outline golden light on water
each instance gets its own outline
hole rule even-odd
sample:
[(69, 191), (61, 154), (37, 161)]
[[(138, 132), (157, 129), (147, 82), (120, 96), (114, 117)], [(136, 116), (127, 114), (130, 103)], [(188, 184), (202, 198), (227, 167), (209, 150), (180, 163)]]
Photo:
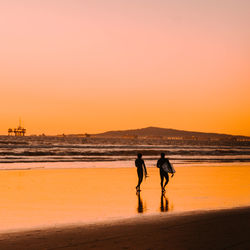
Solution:
[(98, 222), (113, 219), (126, 218), (131, 216), (157, 214), (162, 212), (176, 212), (226, 208), (249, 205), (250, 190), (249, 186), (250, 180), (250, 166), (212, 167), (198, 167), (176, 167), (177, 172), (167, 187), (167, 193), (163, 198), (160, 187), (160, 178), (157, 168), (148, 168), (150, 177), (142, 184), (142, 190), (139, 197), (136, 193), (135, 188), (137, 181), (136, 169), (132, 168), (116, 169), (65, 169), (0, 171), (0, 195), (1, 199), (0, 216), (1, 223), (0, 231), (27, 228), (55, 226)]

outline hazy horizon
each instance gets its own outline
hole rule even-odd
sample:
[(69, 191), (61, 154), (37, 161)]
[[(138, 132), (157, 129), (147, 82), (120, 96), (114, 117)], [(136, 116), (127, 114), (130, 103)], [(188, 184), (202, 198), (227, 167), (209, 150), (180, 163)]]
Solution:
[[(65, 135), (86, 135), (84, 134), (96, 135), (105, 133), (109, 132), (126, 131), (140, 130), (149, 128), (153, 128), (170, 130), (174, 130), (188, 132), (206, 133), (209, 134), (223, 134), (233, 136), (237, 136), (250, 137), (250, 136), (241, 134), (234, 134), (215, 132), (210, 132), (198, 131), (182, 129), (171, 128), (167, 128), (154, 126), (149, 126), (145, 127), (137, 128), (121, 129), (117, 129), (101, 131), (94, 133), (88, 133), (88, 131), (85, 131), (81, 133), (63, 133), (47, 134), (43, 133), (37, 134), (30, 134), (28, 130), (25, 135), (27, 136), (38, 135), (43, 135), (43, 134), (47, 136), (59, 136), (64, 134)], [(6, 136), (7, 132), (4, 134), (0, 134), (0, 136)], [(12, 136), (14, 135), (13, 133)], [(16, 127), (18, 127), (17, 125)]]
[(250, 1), (225, 0), (217, 1), (184, 0), (148, 1), (137, 0), (77, 1), (55, 0), (38, 2), (27, 0), (22, 1), (10, 0), (0, 2), (1, 43), (0, 50), (1, 55), (0, 68), (1, 90), (0, 107), (0, 134), (7, 134), (7, 129), (18, 127), (18, 118), (22, 117), (22, 123), (28, 134), (46, 134), (51, 135), (60, 134), (99, 133), (105, 131), (147, 127), (151, 125), (164, 128), (169, 127), (182, 130), (250, 136), (250, 76), (249, 72), (250, 58)]

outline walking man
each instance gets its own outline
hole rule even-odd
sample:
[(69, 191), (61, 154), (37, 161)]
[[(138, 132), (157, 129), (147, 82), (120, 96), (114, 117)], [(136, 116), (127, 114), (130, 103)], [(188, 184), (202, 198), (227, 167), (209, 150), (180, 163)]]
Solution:
[[(165, 188), (169, 181), (169, 177), (168, 173), (172, 173), (172, 177), (174, 176), (174, 172), (173, 168), (172, 168), (168, 158), (165, 158), (165, 153), (161, 153), (161, 157), (157, 162), (157, 168), (161, 169), (160, 170), (161, 185), (162, 191), (163, 192), (165, 192)], [(164, 178), (165, 179), (165, 183), (163, 186)], [(166, 168), (164, 167), (167, 166)], [(167, 172), (166, 170), (167, 168)]]
[(147, 171), (146, 166), (143, 159), (142, 158), (142, 154), (140, 153), (138, 153), (137, 158), (135, 161), (135, 166), (137, 167), (138, 181), (138, 185), (136, 186), (136, 190), (139, 191), (140, 191), (140, 186), (142, 182), (143, 178), (143, 173), (145, 174), (145, 178), (149, 176), (147, 176)]

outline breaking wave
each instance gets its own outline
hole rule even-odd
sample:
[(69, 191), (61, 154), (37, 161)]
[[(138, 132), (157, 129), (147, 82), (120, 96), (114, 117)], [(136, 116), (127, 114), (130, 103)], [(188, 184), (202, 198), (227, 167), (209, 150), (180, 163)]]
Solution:
[(250, 162), (250, 146), (217, 146), (185, 145), (105, 145), (63, 144), (53, 143), (46, 145), (36, 144), (32, 145), (25, 143), (8, 144), (0, 143), (0, 163), (37, 162), (82, 162), (105, 161), (103, 162), (111, 161), (129, 161), (133, 160), (139, 151), (143, 154), (145, 159), (152, 160), (156, 160), (159, 156), (161, 152), (165, 152), (168, 157), (176, 163), (203, 162)]

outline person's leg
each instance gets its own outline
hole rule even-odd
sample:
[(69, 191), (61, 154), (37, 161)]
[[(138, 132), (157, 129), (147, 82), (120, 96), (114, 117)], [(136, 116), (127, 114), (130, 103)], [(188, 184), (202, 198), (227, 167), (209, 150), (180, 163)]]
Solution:
[(143, 171), (141, 171), (138, 169), (137, 168), (138, 180), (138, 185), (135, 187), (138, 189), (140, 189), (140, 186), (142, 182), (143, 178)]
[(138, 183), (138, 185), (139, 189), (142, 182), (143, 178), (143, 173), (140, 173)]
[(169, 181), (169, 176), (166, 172), (164, 175), (165, 179), (164, 190)]
[(163, 184), (164, 179), (164, 175), (162, 170), (160, 170), (161, 186), (161, 188), (164, 189)]

